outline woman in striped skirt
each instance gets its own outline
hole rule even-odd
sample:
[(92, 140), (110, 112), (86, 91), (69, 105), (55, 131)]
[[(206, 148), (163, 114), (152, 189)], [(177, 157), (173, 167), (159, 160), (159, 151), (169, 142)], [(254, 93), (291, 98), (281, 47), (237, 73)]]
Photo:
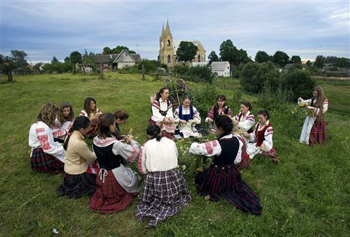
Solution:
[(235, 164), (236, 157), (241, 157), (239, 154), (240, 144), (239, 139), (231, 134), (232, 133), (233, 125), (230, 117), (224, 115), (220, 115), (215, 118), (215, 128), (218, 139), (210, 142), (200, 144), (196, 143), (191, 144), (190, 153), (200, 155), (204, 155), (210, 157), (214, 157), (212, 165), (206, 170), (198, 174), (195, 178), (195, 182), (197, 187), (197, 191), (201, 196), (205, 196), (212, 201), (217, 201), (221, 198), (224, 198), (236, 207), (245, 212), (248, 212), (255, 215), (260, 215), (262, 211), (262, 207), (259, 199), (247, 184), (241, 179), (241, 175)]

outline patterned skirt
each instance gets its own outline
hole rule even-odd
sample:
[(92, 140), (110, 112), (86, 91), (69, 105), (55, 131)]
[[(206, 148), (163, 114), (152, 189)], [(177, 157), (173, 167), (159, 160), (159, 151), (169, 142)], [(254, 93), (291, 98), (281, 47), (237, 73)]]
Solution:
[(251, 189), (241, 178), (240, 172), (236, 168), (233, 163), (232, 165), (226, 165), (228, 166), (213, 165), (208, 169), (201, 173), (197, 174), (195, 181), (197, 188), (198, 194), (204, 196), (209, 196), (211, 201), (218, 201), (221, 197), (227, 200), (237, 208), (245, 212), (249, 212), (255, 215), (261, 215), (262, 211), (262, 207), (259, 199), (255, 193)]
[(88, 129), (87, 134), (86, 136), (90, 138), (93, 138), (98, 135), (98, 118), (93, 118), (95, 119), (91, 119), (90, 122)]
[(51, 155), (44, 153), (42, 149), (40, 148), (36, 148), (32, 150), (31, 161), (31, 168), (36, 171), (41, 172), (53, 174), (58, 174), (64, 172), (64, 163), (55, 157)]
[(90, 200), (90, 208), (95, 211), (101, 213), (112, 213), (124, 210), (132, 201), (133, 197), (137, 195), (136, 193), (127, 193), (116, 180), (112, 170), (107, 171), (103, 169), (100, 169), (100, 173), (96, 177), (96, 190)]
[(326, 123), (323, 119), (323, 121), (315, 120), (313, 127), (311, 129), (309, 140), (309, 145), (313, 146), (314, 145), (321, 144), (325, 144), (327, 139), (326, 127)]
[(84, 174), (75, 175), (65, 174), (64, 181), (63, 185), (59, 186), (57, 189), (57, 193), (62, 196), (66, 194), (69, 198), (73, 198), (76, 199), (81, 197), (85, 194), (93, 194), (95, 191), (96, 187), (95, 182), (96, 176), (95, 174), (83, 173)]
[(145, 218), (149, 218), (148, 226), (151, 227), (156, 225), (168, 217), (173, 216), (180, 210), (183, 206), (191, 201), (190, 193), (186, 184), (185, 180), (181, 174), (176, 168), (171, 170), (158, 172), (149, 173), (147, 174), (143, 184), (143, 193), (139, 197), (139, 203), (135, 212), (136, 217), (139, 221), (143, 221)]

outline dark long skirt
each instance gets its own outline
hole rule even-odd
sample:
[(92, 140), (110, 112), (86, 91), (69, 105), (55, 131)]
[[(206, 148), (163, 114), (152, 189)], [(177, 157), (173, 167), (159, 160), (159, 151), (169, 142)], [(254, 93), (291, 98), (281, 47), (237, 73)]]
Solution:
[(241, 174), (237, 169), (234, 164), (226, 166), (213, 165), (208, 169), (201, 173), (197, 174), (195, 181), (197, 188), (198, 194), (205, 196), (209, 195), (211, 201), (218, 201), (221, 197), (227, 200), (237, 208), (245, 212), (249, 212), (255, 215), (261, 215), (262, 211), (262, 207), (259, 199), (255, 193), (251, 189), (241, 178)]
[(326, 127), (326, 123), (323, 119), (323, 121), (316, 120), (314, 123), (313, 127), (311, 128), (309, 140), (309, 145), (310, 145), (325, 144), (327, 139)]
[(83, 173), (84, 174), (75, 175), (65, 174), (64, 181), (63, 185), (59, 186), (57, 189), (57, 193), (60, 195), (66, 195), (70, 198), (72, 198), (76, 199), (81, 197), (85, 194), (92, 194), (95, 192), (96, 188), (95, 182), (96, 176), (95, 174)]
[(176, 169), (172, 169), (172, 170), (157, 172), (148, 173), (143, 184), (143, 193), (139, 197), (139, 203), (135, 212), (136, 217), (139, 221), (143, 221), (144, 219), (150, 217), (148, 226), (154, 226), (168, 217), (173, 216), (180, 210), (183, 206), (191, 201), (190, 193), (187, 186), (185, 181), (181, 173)]
[[(125, 191), (117, 181), (112, 171), (110, 169), (105, 177), (101, 179), (99, 174), (96, 177), (96, 190), (90, 200), (90, 208), (95, 211), (101, 213), (112, 213), (124, 210), (132, 201), (133, 197), (137, 195), (137, 193), (129, 193)], [(100, 170), (102, 173), (101, 177), (103, 177), (104, 170)]]
[(64, 163), (55, 157), (51, 155), (44, 153), (42, 149), (40, 148), (34, 148), (31, 157), (31, 168), (35, 171), (53, 174), (58, 174), (64, 172)]

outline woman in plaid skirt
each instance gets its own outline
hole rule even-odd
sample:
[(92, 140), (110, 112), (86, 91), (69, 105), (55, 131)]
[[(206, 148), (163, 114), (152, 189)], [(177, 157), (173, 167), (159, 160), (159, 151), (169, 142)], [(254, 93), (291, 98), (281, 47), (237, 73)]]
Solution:
[(66, 157), (66, 161), (64, 167), (65, 174), (64, 179), (64, 183), (56, 189), (59, 195), (66, 195), (70, 198), (79, 198), (85, 194), (91, 194), (95, 192), (96, 186), (95, 187), (96, 172), (92, 174), (90, 166), (95, 163), (96, 157), (95, 153), (91, 152), (84, 138), (87, 132), (88, 127), (90, 122), (88, 118), (81, 116), (76, 118), (71, 129), (69, 130), (70, 134), (65, 141), (64, 146)]
[(101, 213), (111, 213), (123, 210), (132, 202), (133, 197), (137, 195), (138, 191), (138, 184), (139, 178), (131, 169), (124, 166), (127, 163), (135, 161), (135, 160), (139, 153), (139, 144), (128, 135), (125, 143), (118, 140), (112, 134), (115, 130), (115, 119), (114, 115), (110, 113), (100, 115), (99, 120), (99, 135), (93, 139), (93, 149), (96, 154), (100, 169), (97, 177), (96, 178), (96, 190), (90, 200), (90, 206), (92, 210)]
[(55, 125), (55, 121), (57, 113), (57, 107), (51, 103), (46, 103), (41, 109), (37, 117), (37, 121), (33, 124), (31, 126), (29, 133), (29, 145), (31, 148), (31, 168), (36, 171), (49, 173), (53, 174), (57, 174), (63, 172), (64, 165), (65, 159), (65, 155), (63, 147), (60, 143), (54, 141), (52, 129)]
[(222, 197), (238, 208), (245, 212), (248, 212), (255, 215), (260, 215), (262, 211), (262, 207), (259, 199), (246, 183), (241, 179), (241, 175), (236, 166), (235, 161), (238, 157), (241, 158), (241, 152), (240, 150), (242, 147), (238, 138), (232, 134), (233, 127), (232, 120), (227, 115), (220, 115), (215, 118), (215, 128), (218, 139), (210, 142), (200, 144), (195, 142), (191, 146), (189, 152), (193, 154), (204, 155), (210, 157), (214, 157), (212, 165), (206, 170), (204, 172), (198, 173), (195, 179), (198, 194), (207, 198), (212, 201), (217, 201)]
[(91, 97), (89, 97), (85, 99), (84, 104), (84, 111), (83, 109), (80, 113), (80, 116), (84, 116), (88, 118), (89, 118), (90, 122), (89, 128), (88, 130), (87, 137), (91, 138), (95, 137), (98, 133), (98, 117), (103, 113), (97, 108), (97, 104), (95, 99)]
[(168, 217), (173, 216), (186, 204), (188, 204), (191, 200), (190, 194), (184, 178), (176, 168), (178, 164), (178, 151), (175, 142), (165, 137), (161, 137), (161, 131), (159, 127), (155, 125), (150, 125), (147, 130), (147, 135), (151, 139), (142, 146), (138, 162), (138, 168), (141, 173), (146, 174), (146, 177), (143, 184), (143, 192), (139, 198), (139, 203), (135, 212), (136, 217), (139, 221), (143, 221), (145, 218), (149, 218), (148, 227), (156, 226), (156, 225)]
[(301, 97), (297, 100), (299, 105), (305, 107), (309, 110), (309, 114), (306, 118), (303, 126), (302, 131), (299, 142), (311, 145), (325, 144), (327, 138), (326, 129), (325, 114), (328, 109), (328, 100), (324, 94), (324, 92), (321, 86), (316, 86), (313, 91), (313, 98), (304, 101)]

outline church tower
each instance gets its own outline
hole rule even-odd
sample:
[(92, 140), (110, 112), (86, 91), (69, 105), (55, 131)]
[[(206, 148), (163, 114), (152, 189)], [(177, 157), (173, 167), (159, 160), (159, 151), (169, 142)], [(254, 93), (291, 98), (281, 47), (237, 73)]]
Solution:
[(162, 64), (166, 64), (168, 67), (172, 67), (175, 65), (174, 50), (174, 43), (172, 35), (170, 29), (169, 22), (167, 21), (166, 27), (164, 31), (164, 26), (163, 26), (161, 35), (159, 41), (160, 45), (159, 56), (159, 60)]

